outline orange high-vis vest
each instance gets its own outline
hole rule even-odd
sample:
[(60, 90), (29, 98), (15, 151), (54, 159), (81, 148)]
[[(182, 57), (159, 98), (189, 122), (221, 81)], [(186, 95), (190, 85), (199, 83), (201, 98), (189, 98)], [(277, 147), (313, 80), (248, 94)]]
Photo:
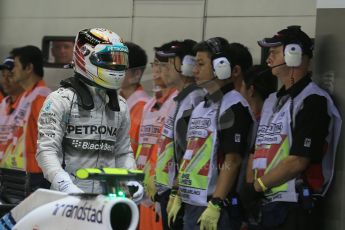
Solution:
[(13, 132), (12, 131), (13, 127), (9, 124), (11, 124), (11, 115), (13, 112), (17, 107), (23, 94), (21, 94), (14, 100), (16, 101), (12, 101), (12, 97), (8, 96), (3, 99), (0, 104), (0, 164), (3, 157), (6, 151), (7, 147), (11, 144)]
[(129, 132), (130, 137), (131, 141), (131, 145), (133, 150), (134, 156), (135, 154), (138, 146), (140, 125), (145, 104), (151, 99), (143, 89), (144, 88), (140, 85), (133, 94), (131, 94), (127, 100), (128, 110), (129, 108), (131, 122), (131, 126)]
[(0, 91), (0, 104), (4, 98), (4, 96)]
[(37, 173), (42, 172), (38, 165), (35, 157), (37, 144), (37, 125), (39, 113), (45, 99), (51, 91), (50, 89), (46, 87), (44, 81), (40, 80), (32, 89), (25, 91), (19, 102), (19, 104), (10, 116), (8, 124), (10, 127), (11, 132), (8, 146), (7, 146), (0, 164), (0, 168), (5, 168), (21, 170), (31, 173)]
[[(169, 113), (172, 103), (176, 103), (172, 99), (177, 96), (177, 91), (174, 89), (170, 89), (163, 97), (159, 99), (153, 98), (147, 102), (145, 106), (143, 111), (143, 115), (140, 127), (139, 136), (139, 140), (138, 147), (136, 155), (137, 167), (142, 170), (148, 164), (150, 165), (149, 170), (144, 173), (149, 174), (144, 177), (153, 176), (154, 172), (154, 167), (156, 163), (157, 159), (158, 142), (161, 132), (163, 128), (165, 118)], [(145, 207), (144, 205), (140, 205), (140, 215), (139, 228), (140, 230), (153, 229), (159, 230), (162, 229), (162, 223), (161, 217), (157, 223), (156, 219), (156, 214), (153, 205), (149, 207)], [(156, 106), (158, 102), (161, 106)]]

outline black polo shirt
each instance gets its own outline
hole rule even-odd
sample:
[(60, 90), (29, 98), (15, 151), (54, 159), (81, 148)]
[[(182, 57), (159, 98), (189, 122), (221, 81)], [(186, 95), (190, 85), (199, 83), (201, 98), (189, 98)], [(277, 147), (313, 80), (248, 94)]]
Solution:
[[(327, 99), (321, 95), (312, 94), (304, 99), (302, 108), (296, 115), (292, 132), (292, 144), (290, 150), (290, 155), (295, 155), (309, 158), (312, 163), (320, 163), (322, 160), (326, 142), (325, 140), (328, 134), (328, 127), (331, 119), (327, 111)], [(309, 75), (304, 77), (287, 90), (283, 86), (277, 93), (278, 100), (287, 95), (294, 98), (312, 81)]]
[[(229, 107), (220, 117), (219, 120), (218, 134), (219, 140), (219, 146), (218, 151), (222, 154), (235, 153), (240, 154), (243, 158), (249, 147), (250, 142), (249, 138), (253, 122), (248, 108), (243, 106), (240, 102)], [(205, 97), (205, 106), (207, 106), (211, 103), (215, 103), (220, 102), (224, 95), (234, 89), (233, 84), (228, 84), (212, 94), (207, 94)]]

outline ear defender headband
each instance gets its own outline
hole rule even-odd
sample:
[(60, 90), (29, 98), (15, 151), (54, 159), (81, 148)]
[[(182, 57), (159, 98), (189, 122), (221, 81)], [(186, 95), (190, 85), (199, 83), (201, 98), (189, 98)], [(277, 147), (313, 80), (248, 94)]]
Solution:
[(206, 40), (206, 43), (211, 50), (212, 52), (212, 56), (211, 58), (214, 74), (218, 79), (223, 80), (227, 79), (231, 77), (231, 65), (229, 60), (227, 59), (222, 51), (223, 46), (222, 48), (221, 41), (217, 38), (213, 38)]
[(195, 57), (191, 55), (185, 55), (183, 58), (181, 68), (181, 74), (187, 77), (193, 77), (193, 69), (196, 63)]
[(290, 43), (292, 44), (287, 44), (284, 49), (284, 58), (285, 62), (288, 67), (296, 67), (300, 66), (302, 62), (302, 58), (303, 52), (301, 46), (297, 43)]
[(298, 39), (298, 35), (301, 31), (299, 26), (291, 26), (286, 29), (286, 31), (287, 31), (285, 36), (287, 36), (287, 40), (288, 42), (284, 44), (284, 58), (285, 62), (288, 67), (297, 67), (301, 65), (302, 61), (303, 52), (302, 45), (303, 43)]

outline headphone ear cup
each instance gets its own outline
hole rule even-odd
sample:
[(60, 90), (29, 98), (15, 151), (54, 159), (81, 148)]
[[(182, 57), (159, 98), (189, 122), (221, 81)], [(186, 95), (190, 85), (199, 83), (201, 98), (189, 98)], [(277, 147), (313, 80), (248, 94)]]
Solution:
[(189, 55), (185, 55), (182, 62), (181, 69), (181, 74), (188, 77), (193, 77), (193, 69), (196, 63), (195, 58), (194, 56)]
[(287, 44), (284, 50), (284, 57), (286, 65), (290, 67), (297, 67), (301, 65), (302, 61), (302, 49), (300, 45), (298, 44)]
[(217, 78), (221, 80), (223, 80), (227, 79), (231, 77), (231, 67), (230, 63), (227, 58), (223, 57), (219, 57), (219, 58), (214, 59), (212, 63), (213, 65), (214, 73)]

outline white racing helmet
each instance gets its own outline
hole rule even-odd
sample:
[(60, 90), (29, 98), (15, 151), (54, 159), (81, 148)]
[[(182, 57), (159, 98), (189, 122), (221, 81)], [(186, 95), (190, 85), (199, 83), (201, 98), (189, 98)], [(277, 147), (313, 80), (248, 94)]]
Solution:
[(92, 83), (107, 89), (119, 89), (125, 75), (125, 71), (128, 67), (128, 48), (123, 43), (122, 39), (115, 33), (107, 29), (99, 28), (95, 28), (91, 29), (86, 29), (79, 32), (76, 38), (73, 55), (74, 70)]

